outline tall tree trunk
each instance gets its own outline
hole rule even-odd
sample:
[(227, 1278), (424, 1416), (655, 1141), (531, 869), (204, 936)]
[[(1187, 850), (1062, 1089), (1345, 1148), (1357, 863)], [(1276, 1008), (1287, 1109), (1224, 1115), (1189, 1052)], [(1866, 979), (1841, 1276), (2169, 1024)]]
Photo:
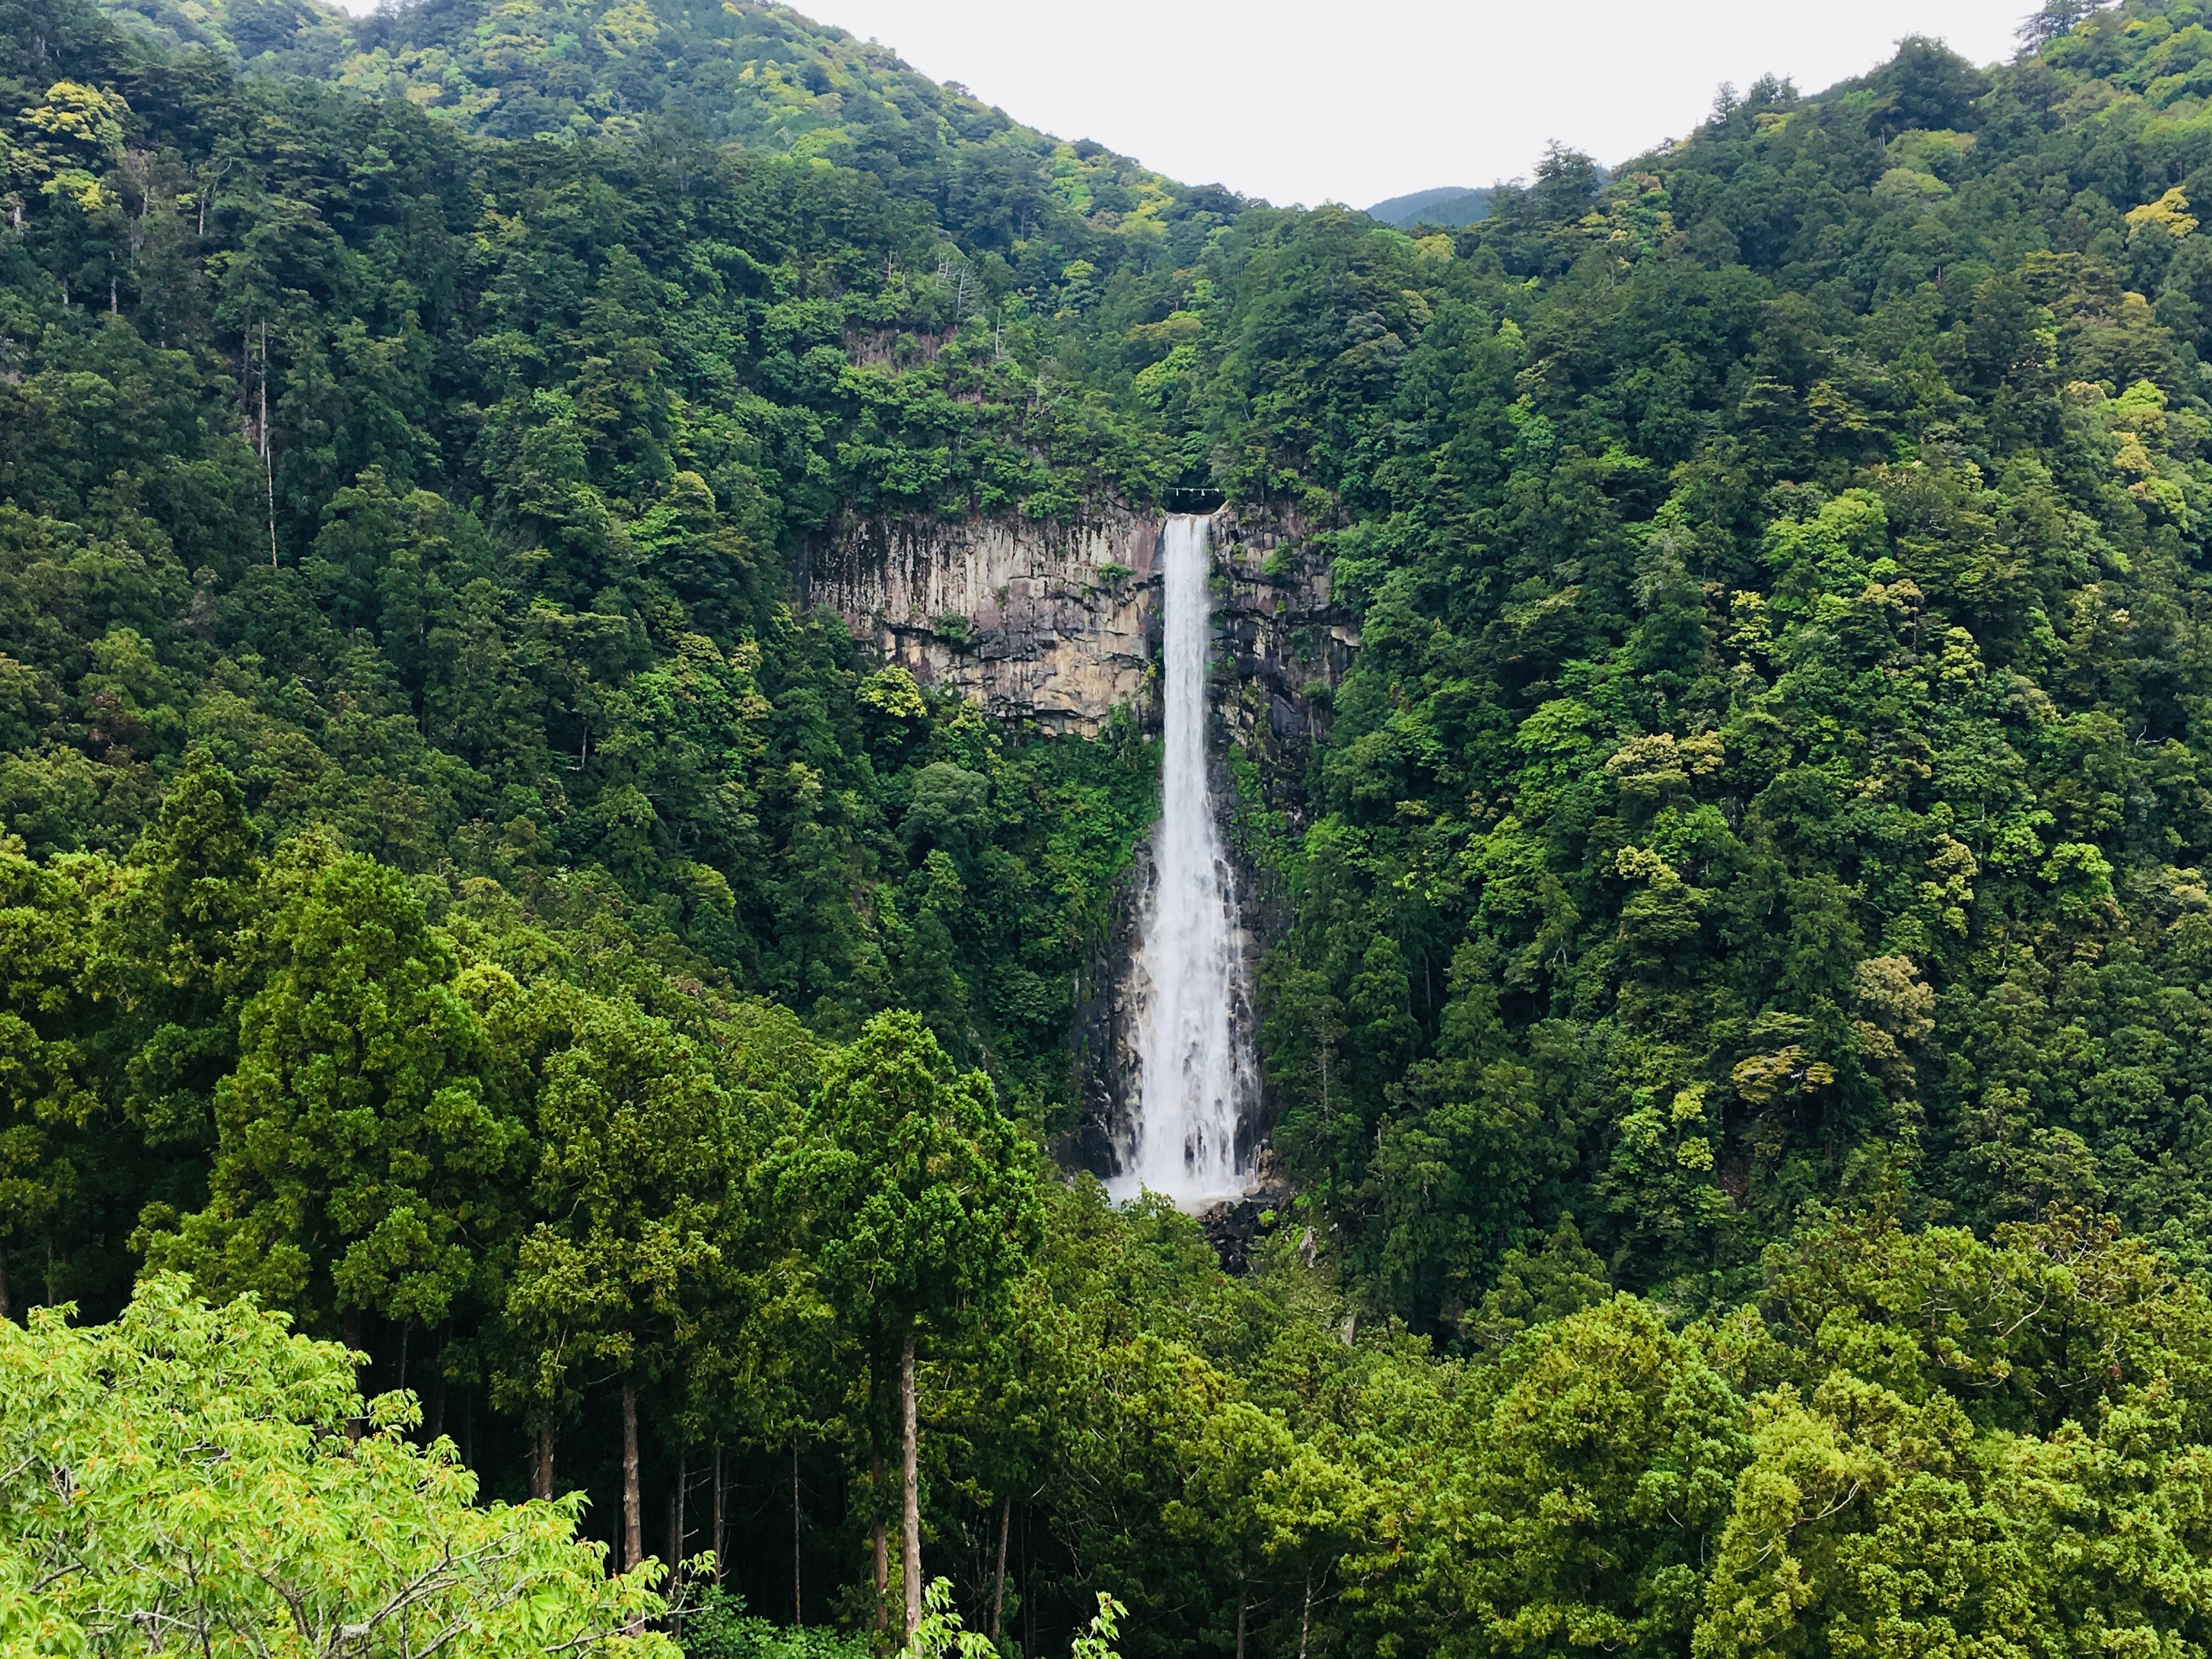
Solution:
[(712, 1517), (712, 1549), (714, 1559), (714, 1582), (717, 1589), (720, 1588), (724, 1580), (725, 1523), (723, 1471), (723, 1448), (718, 1440), (714, 1448), (713, 1472)]
[(0, 1321), (12, 1322), (13, 1316), (10, 1287), (7, 1269), (5, 1241), (0, 1241)]
[(636, 1389), (634, 1376), (626, 1373), (622, 1381), (621, 1399), (623, 1441), (622, 1454), (623, 1527), (623, 1571), (635, 1569), (644, 1559), (642, 1532)]
[[(342, 1333), (343, 1344), (353, 1356), (356, 1391), (366, 1399), (368, 1390), (371, 1362), (368, 1354), (362, 1311), (349, 1307), (343, 1315)], [(367, 1425), (365, 1416), (357, 1414), (349, 1419), (347, 1431), (349, 1441), (357, 1443), (365, 1431)]]
[(1305, 1575), (1297, 1659), (1306, 1659), (1310, 1629), (1311, 1601), (1311, 1589), (1310, 1571)]
[(794, 1432), (792, 1445), (792, 1573), (794, 1627), (804, 1628), (801, 1570), (802, 1522), (799, 1437)]
[(689, 1477), (686, 1459), (689, 1448), (679, 1440), (679, 1452), (677, 1478), (669, 1502), (669, 1593), (672, 1597), (681, 1590), (681, 1568), (684, 1557), (685, 1516), (685, 1489)]
[(549, 1425), (541, 1425), (538, 1430), (535, 1454), (532, 1468), (532, 1495), (533, 1498), (550, 1499), (553, 1495), (554, 1459), (554, 1436)]
[(445, 1434), (447, 1404), (447, 1383), (442, 1363), (435, 1367), (430, 1383), (425, 1418), (426, 1439), (433, 1443)]
[(272, 569), (277, 565), (277, 547), (273, 488), (273, 454), (270, 444), (268, 408), (269, 343), (267, 322), (265, 318), (261, 324), (260, 436), (267, 491), (269, 532)]
[(1002, 1497), (996, 1568), (989, 1634), (994, 1644), (1000, 1638), (1004, 1590), (1006, 1587), (1011, 1518), (1011, 1494)]
[[(878, 1507), (872, 1534), (872, 1564), (876, 1604), (876, 1628), (879, 1634), (888, 1634), (888, 1556), (886, 1527)], [(877, 1504), (880, 1506), (884, 1470), (883, 1461), (879, 1455), (872, 1460), (871, 1490)]]
[(666, 1590), (672, 1594), (676, 1588), (676, 1576), (680, 1556), (678, 1547), (680, 1510), (677, 1488), (672, 1486), (667, 1493), (666, 1509), (664, 1522), (664, 1540), (668, 1550), (666, 1559), (668, 1575), (664, 1582)]
[(1236, 1630), (1236, 1659), (1245, 1659), (1248, 1593), (1248, 1589), (1243, 1575), (1240, 1573)]
[(910, 1327), (904, 1336), (901, 1360), (902, 1576), (905, 1613), (905, 1638), (911, 1641), (923, 1616), (919, 1510), (915, 1334)]

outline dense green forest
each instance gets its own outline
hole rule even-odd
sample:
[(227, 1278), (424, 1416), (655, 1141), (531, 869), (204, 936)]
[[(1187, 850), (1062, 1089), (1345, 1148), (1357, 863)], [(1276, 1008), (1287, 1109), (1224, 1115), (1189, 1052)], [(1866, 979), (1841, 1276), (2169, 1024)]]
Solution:
[[(1977, 69), (1929, 40), (1818, 96), (1762, 80), (1669, 149), (1606, 167), (1558, 146), (1460, 229), (1254, 203), (1036, 132), (851, 38), (749, 0), (430, 0), (355, 21), (301, 0), (0, 0), (0, 1644), (9, 1653), (428, 1654), (447, 1620), (487, 1654), (679, 1644), (696, 1659), (949, 1651), (1165, 1655), (2185, 1655), (2212, 1642), (2212, 27), (2188, 0), (2052, 0), (2010, 64)], [(1209, 485), (1324, 566), (1353, 657), (1298, 776), (1244, 765), (1234, 835), (1275, 928), (1259, 986), (1273, 1152), (1289, 1187), (1233, 1274), (1193, 1219), (1065, 1176), (1048, 1153), (1079, 1111), (1068, 1030), (1157, 793), (1140, 709), (1090, 739), (994, 720), (877, 661), (792, 580), (807, 550), (874, 515), (1073, 521), (1158, 506), (1173, 486)]]

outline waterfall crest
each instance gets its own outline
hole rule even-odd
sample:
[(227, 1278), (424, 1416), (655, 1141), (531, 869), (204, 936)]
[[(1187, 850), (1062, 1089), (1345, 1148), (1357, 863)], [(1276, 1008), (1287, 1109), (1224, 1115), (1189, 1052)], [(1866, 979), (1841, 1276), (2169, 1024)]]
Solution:
[(1206, 667), (1211, 623), (1209, 519), (1192, 514), (1169, 517), (1164, 536), (1164, 749), (1161, 820), (1154, 838), (1155, 877), (1143, 915), (1136, 988), (1138, 1075), (1131, 1138), (1111, 1189), (1123, 1198), (1149, 1188), (1187, 1208), (1241, 1194), (1247, 1181), (1236, 1144), (1239, 1120), (1253, 1093), (1254, 1072), (1237, 1018), (1247, 1002), (1233, 876), (1224, 853), (1206, 760)]

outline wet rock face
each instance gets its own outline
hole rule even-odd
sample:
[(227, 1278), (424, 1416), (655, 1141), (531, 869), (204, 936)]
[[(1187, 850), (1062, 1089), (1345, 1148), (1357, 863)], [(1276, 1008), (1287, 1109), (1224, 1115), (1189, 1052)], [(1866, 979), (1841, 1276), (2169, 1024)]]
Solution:
[(1065, 1169), (1085, 1170), (1105, 1181), (1121, 1173), (1123, 1152), (1129, 1143), (1139, 1067), (1137, 981), (1143, 915), (1156, 876), (1150, 836), (1139, 842), (1114, 900), (1105, 935), (1095, 941), (1077, 988), (1075, 1013), (1071, 1030), (1071, 1054), (1079, 1096), (1079, 1116), (1077, 1127), (1054, 1148), (1057, 1160)]
[[(1252, 1255), (1262, 1241), (1282, 1227), (1295, 1191), (1277, 1164), (1271, 1148), (1259, 1148), (1252, 1183), (1243, 1198), (1215, 1205), (1199, 1214), (1200, 1224), (1214, 1249), (1224, 1272), (1241, 1275), (1249, 1269)], [(1309, 1267), (1312, 1260), (1311, 1229), (1305, 1229), (1302, 1253)]]
[(1295, 519), (1243, 514), (1232, 510), (1216, 515), (1217, 618), (1214, 699), (1231, 742), (1255, 762), (1265, 808), (1285, 814), (1293, 830), (1306, 823), (1305, 773), (1312, 747), (1325, 734), (1335, 689), (1351, 665), (1358, 643), (1357, 629), (1334, 605), (1325, 562), (1311, 551), (1307, 527)]

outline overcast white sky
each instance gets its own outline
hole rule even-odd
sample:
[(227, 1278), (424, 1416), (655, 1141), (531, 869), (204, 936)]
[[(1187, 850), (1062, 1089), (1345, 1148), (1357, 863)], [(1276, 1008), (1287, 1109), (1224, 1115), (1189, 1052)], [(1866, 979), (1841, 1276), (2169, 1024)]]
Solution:
[(1527, 173), (1546, 141), (1555, 137), (1611, 164), (1695, 125), (1723, 80), (1743, 86), (1770, 70), (1812, 91), (1871, 68), (1907, 33), (1936, 34), (1978, 64), (2009, 57), (2014, 28), (2039, 0), (1574, 0), (1509, 4), (1488, 0), (797, 0), (799, 12), (883, 41), (933, 78), (955, 80), (1022, 121), (1067, 138), (1092, 137), (1185, 182), (1216, 182), (1282, 204), (1340, 200), (1357, 206), (1434, 185), (1479, 185)]
[(1187, 183), (1217, 182), (1283, 204), (1339, 200), (1356, 206), (1433, 185), (1477, 186), (1528, 173), (1546, 141), (1555, 137), (1612, 164), (1695, 126), (1723, 80), (1743, 86), (1770, 70), (1812, 92), (1872, 67), (1910, 32), (1936, 35), (1978, 64), (2009, 57), (2015, 26), (2039, 0), (1568, 0), (1509, 4), (1481, 0), (797, 0), (799, 12), (886, 43), (932, 78), (957, 81), (1020, 120), (1066, 138), (1092, 137)]

